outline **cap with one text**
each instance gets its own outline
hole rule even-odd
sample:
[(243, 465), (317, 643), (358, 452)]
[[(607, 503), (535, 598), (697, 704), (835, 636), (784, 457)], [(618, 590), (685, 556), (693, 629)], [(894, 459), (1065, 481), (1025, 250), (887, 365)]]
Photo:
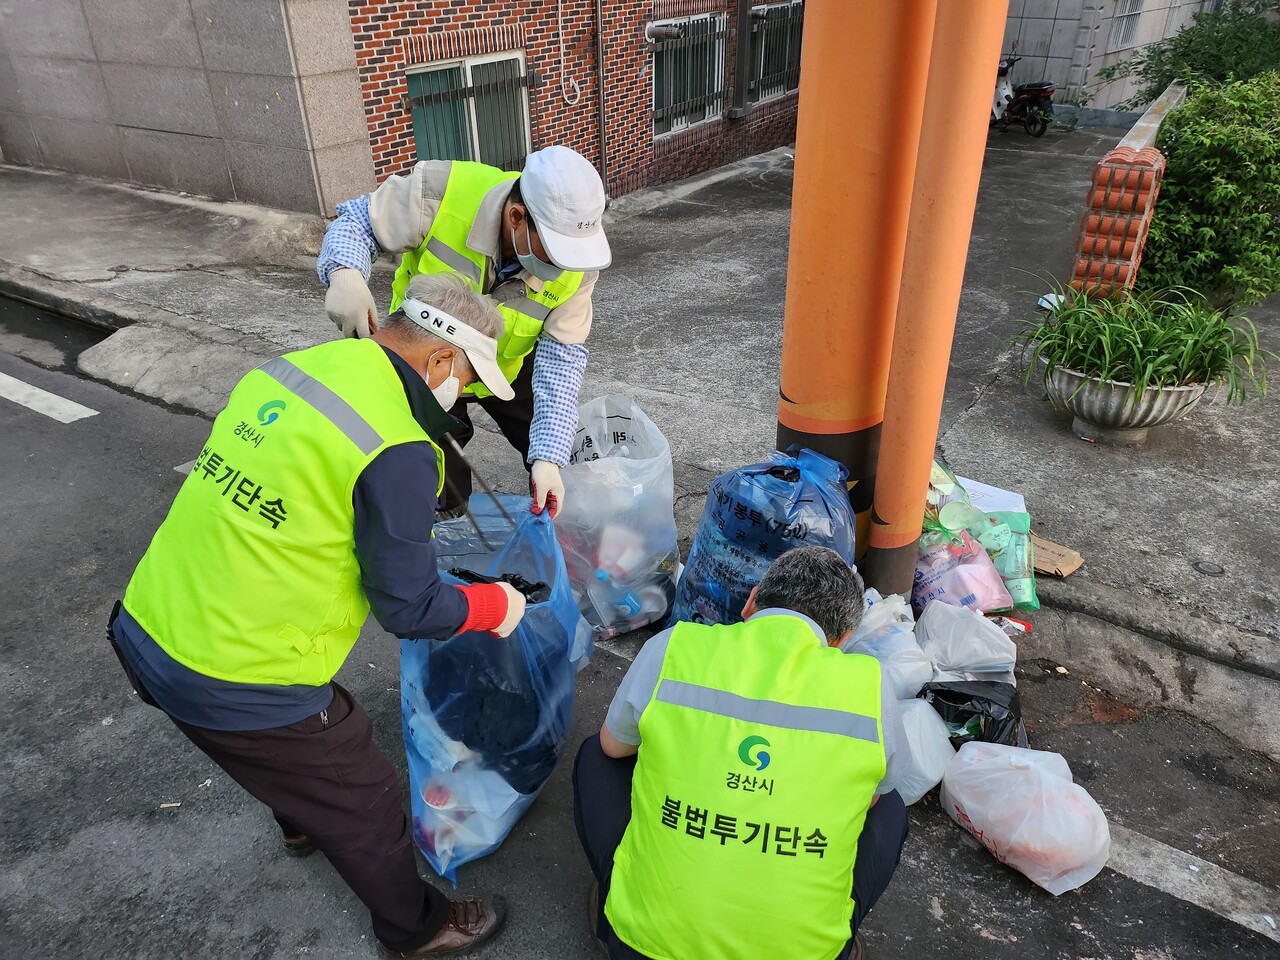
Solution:
[(497, 363), (497, 341), (436, 307), (416, 299), (408, 298), (403, 301), (402, 309), (407, 317), (430, 333), (462, 350), (479, 380), (496, 396), (503, 400), (511, 400), (515, 394)]
[(594, 166), (575, 150), (554, 144), (528, 155), (520, 179), (520, 188), (523, 201), (546, 251), (556, 267), (576, 272), (603, 270), (611, 264), (611, 252), (602, 223), (606, 200), (603, 184)]

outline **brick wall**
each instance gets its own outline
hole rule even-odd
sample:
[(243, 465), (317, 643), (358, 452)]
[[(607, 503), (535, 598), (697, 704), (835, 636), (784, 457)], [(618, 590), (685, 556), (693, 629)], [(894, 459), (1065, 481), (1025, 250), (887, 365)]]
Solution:
[[(533, 149), (557, 142), (572, 147), (598, 165), (599, 147), (594, 0), (561, 0), (562, 34), (557, 26), (557, 0), (350, 0), (349, 11), (377, 179), (407, 171), (416, 160), (410, 111), (401, 101), (408, 91), (404, 74), (413, 65), (515, 49), (525, 50), (527, 68), (539, 81), (530, 90), (530, 125)], [(731, 31), (737, 27), (733, 0), (604, 0), (605, 88), (609, 193), (616, 196), (644, 186), (678, 179), (794, 140), (797, 97), (793, 94), (757, 106), (741, 120), (716, 119), (655, 139), (650, 112), (652, 101), (652, 59), (643, 31), (653, 19), (720, 10), (727, 11)], [(730, 36), (726, 53), (726, 109), (732, 100), (734, 43)], [(561, 34), (564, 47), (562, 72), (560, 46)]]

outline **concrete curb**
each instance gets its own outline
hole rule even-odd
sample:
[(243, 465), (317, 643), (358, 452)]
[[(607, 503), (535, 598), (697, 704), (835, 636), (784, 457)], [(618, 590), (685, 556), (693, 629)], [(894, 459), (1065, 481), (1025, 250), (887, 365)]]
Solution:
[(212, 418), (220, 410), (236, 381), (251, 368), (285, 351), (279, 345), (152, 306), (129, 301), (97, 291), (85, 283), (54, 279), (0, 260), (0, 294), (115, 332), (105, 340), (81, 353), (76, 366), (85, 375), (163, 402), (174, 404)]
[(1036, 584), (1043, 608), (1074, 616), (1084, 616), (1104, 621), (1127, 632), (1228, 669), (1241, 671), (1272, 682), (1280, 682), (1280, 643), (1268, 636), (1245, 631), (1169, 604), (1156, 597), (1135, 597), (1130, 592), (1091, 581), (1062, 581), (1042, 577)]
[[(1019, 660), (1042, 659), (1067, 666), (1072, 676), (1136, 706), (1164, 707), (1196, 717), (1246, 748), (1280, 759), (1280, 688), (1270, 677), (1189, 652), (1166, 637), (1129, 629), (1114, 609), (1070, 610), (1047, 603), (1035, 620), (1034, 630), (1019, 640)], [(1220, 625), (1205, 623), (1210, 630), (1221, 632)]]

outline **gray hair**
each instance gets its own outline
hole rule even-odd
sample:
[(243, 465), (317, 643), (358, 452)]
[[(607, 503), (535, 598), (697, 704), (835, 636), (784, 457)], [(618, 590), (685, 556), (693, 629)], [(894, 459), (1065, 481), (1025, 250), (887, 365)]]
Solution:
[[(411, 279), (406, 292), (406, 298), (415, 299), (437, 308), (485, 335), (499, 341), (504, 332), (504, 321), (496, 306), (488, 297), (473, 291), (463, 277), (455, 273), (418, 274)], [(397, 312), (388, 318), (384, 326), (398, 335), (421, 342), (453, 346), (420, 326), (402, 312)], [(458, 353), (466, 368), (471, 368), (464, 352), (459, 349)]]
[(835, 550), (817, 546), (796, 548), (785, 553), (772, 563), (759, 584), (756, 601), (758, 609), (773, 607), (789, 609), (807, 616), (817, 623), (829, 640), (835, 640), (859, 625), (864, 611), (864, 585), (861, 577)]

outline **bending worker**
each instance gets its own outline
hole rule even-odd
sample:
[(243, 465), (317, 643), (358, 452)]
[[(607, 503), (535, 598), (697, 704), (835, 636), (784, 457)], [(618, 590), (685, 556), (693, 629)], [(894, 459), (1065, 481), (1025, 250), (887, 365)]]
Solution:
[(649, 640), (627, 672), (599, 733), (582, 744), (574, 771), (575, 821), (594, 876), (591, 904), (599, 939), (614, 960), (639, 956), (672, 960), (828, 960), (866, 956), (858, 928), (891, 879), (907, 835), (907, 816), (894, 781), (909, 764), (909, 748), (890, 687), (873, 657), (840, 653), (863, 614), (862, 579), (832, 549), (811, 547), (791, 550), (774, 561), (742, 611), (745, 623), (713, 626), (683, 623)]
[[(550, 146), (529, 155), (521, 174), (465, 161), (420, 161), (408, 177), (391, 176), (373, 193), (337, 205), (338, 217), (328, 228), (317, 264), (319, 278), (329, 285), (325, 310), (346, 336), (366, 337), (378, 313), (367, 283), (372, 263), (382, 252), (402, 254), (392, 288), (391, 311), (398, 309), (412, 276), (453, 271), (465, 278), (472, 290), (492, 296), (503, 316), (504, 328), (498, 349), (498, 364), (514, 388), (514, 398), (498, 398), (481, 382), (463, 392), (466, 403), (477, 403), (490, 415), (530, 469), (535, 514), (547, 507), (554, 518), (565, 493), (559, 470), (568, 463), (577, 427), (577, 403), (588, 355), (584, 345), (592, 323), (592, 294), (599, 271), (610, 265), (611, 255), (602, 222), (606, 196), (598, 173), (585, 158), (564, 146)], [(446, 454), (447, 484), (438, 510), (441, 520), (460, 514), (473, 486), (467, 465)], [(466, 426), (453, 434), (461, 446), (474, 434), (466, 405), (455, 414)]]
[(374, 746), (370, 718), (348, 691), (332, 680), (356, 641), (371, 607), (382, 627), (403, 638), (444, 637), (475, 628), (506, 637), (523, 617), (525, 598), (505, 583), (450, 588), (438, 576), (431, 534), (444, 463), (435, 436), (455, 423), (446, 413), (461, 387), (478, 380), (496, 395), (511, 395), (495, 354), (503, 323), (492, 303), (454, 276), (415, 277), (402, 313), (370, 327), (371, 338), (328, 343), (270, 360), (240, 380), (112, 615), (108, 633), (139, 697), (164, 711), (185, 735), (274, 814), (287, 852), (301, 857), (319, 849), (369, 910), (379, 949), (385, 957), (424, 957), (463, 950), (490, 937), (504, 918), (502, 898), (449, 899), (419, 878), (395, 768)]

